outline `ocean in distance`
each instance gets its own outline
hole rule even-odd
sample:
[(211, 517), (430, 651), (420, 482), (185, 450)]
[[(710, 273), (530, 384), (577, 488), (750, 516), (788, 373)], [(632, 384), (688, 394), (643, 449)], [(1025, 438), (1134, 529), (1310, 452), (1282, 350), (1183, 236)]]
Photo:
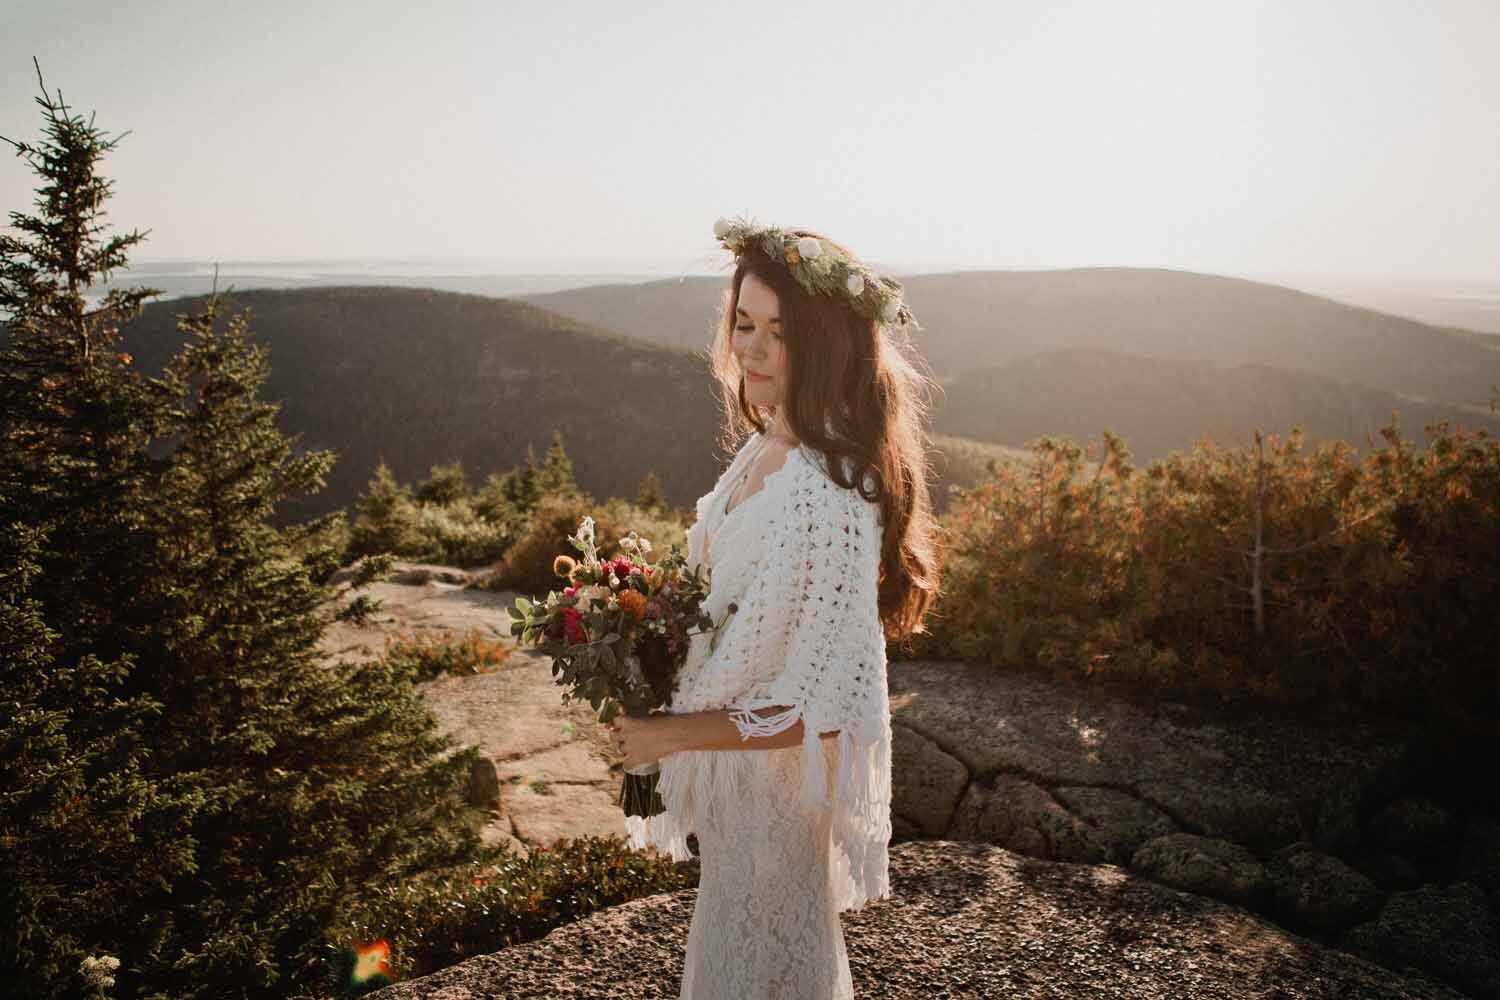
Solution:
[(387, 285), (424, 288), (497, 297), (543, 293), (592, 285), (646, 282), (676, 276), (665, 273), (585, 272), (510, 273), (485, 262), (387, 259), (294, 259), (260, 260), (146, 259), (114, 274), (110, 281), (94, 285), (84, 296), (94, 305), (113, 287), (151, 287), (163, 290), (157, 301), (209, 294), (215, 286), (215, 265), (219, 290), (288, 289), (312, 287)]
[[(111, 288), (148, 286), (162, 289), (161, 300), (208, 294), (214, 286), (214, 267), (218, 266), (219, 289), (299, 288), (320, 286), (383, 285), (426, 288), (497, 297), (538, 294), (593, 285), (636, 283), (678, 277), (684, 272), (663, 270), (622, 271), (514, 270), (493, 261), (383, 258), (351, 259), (325, 258), (215, 261), (202, 258), (143, 258), (133, 267), (117, 272), (111, 281), (94, 286), (85, 293), (92, 306)], [(1443, 283), (1402, 280), (1351, 279), (1289, 274), (1246, 274), (1238, 276), (1280, 285), (1349, 304), (1406, 317), (1437, 326), (1500, 334), (1500, 282)], [(696, 269), (685, 273), (708, 274), (717, 272)], [(911, 271), (896, 271), (904, 280)]]

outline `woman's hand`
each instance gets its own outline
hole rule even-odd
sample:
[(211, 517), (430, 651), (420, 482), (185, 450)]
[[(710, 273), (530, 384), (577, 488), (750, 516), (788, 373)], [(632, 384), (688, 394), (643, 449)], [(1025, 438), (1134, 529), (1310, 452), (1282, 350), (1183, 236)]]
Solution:
[(621, 712), (605, 727), (612, 733), (612, 740), (617, 750), (625, 754), (624, 767), (632, 767), (658, 760), (678, 749), (673, 738), (673, 721), (669, 713), (656, 713), (646, 718), (631, 717)]

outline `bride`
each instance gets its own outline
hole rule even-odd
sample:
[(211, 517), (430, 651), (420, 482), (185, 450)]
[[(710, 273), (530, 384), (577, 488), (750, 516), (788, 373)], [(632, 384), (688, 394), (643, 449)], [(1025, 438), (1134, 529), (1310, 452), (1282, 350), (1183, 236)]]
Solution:
[(938, 591), (923, 424), (931, 380), (912, 363), (907, 333), (915, 324), (895, 280), (877, 275), (844, 247), (818, 234), (722, 219), (713, 231), (737, 260), (710, 355), (724, 406), (726, 443), (750, 432), (712, 490), (700, 498), (687, 541), (688, 572), (702, 565), (711, 584), (703, 608), (721, 627), (694, 638), (667, 711), (644, 719), (618, 716), (611, 728), (628, 767), (659, 759), (662, 814), (625, 819), (632, 847), (652, 845), (689, 860), (688, 833), (697, 834), (702, 864), (679, 997), (695, 1000), (835, 1000), (854, 996), (839, 913), (888, 896), (891, 777), (886, 641), (916, 634)]

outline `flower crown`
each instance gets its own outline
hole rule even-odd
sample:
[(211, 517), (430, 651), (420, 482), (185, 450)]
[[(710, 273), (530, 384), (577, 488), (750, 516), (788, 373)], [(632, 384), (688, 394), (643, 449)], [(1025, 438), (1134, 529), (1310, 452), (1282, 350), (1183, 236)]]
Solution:
[(904, 301), (902, 285), (893, 278), (875, 275), (865, 264), (843, 253), (838, 247), (813, 237), (801, 237), (773, 226), (757, 226), (742, 217), (718, 219), (713, 225), (714, 236), (737, 258), (752, 244), (773, 260), (782, 263), (809, 294), (841, 294), (848, 298), (858, 312), (888, 324), (904, 325), (916, 323), (911, 311)]

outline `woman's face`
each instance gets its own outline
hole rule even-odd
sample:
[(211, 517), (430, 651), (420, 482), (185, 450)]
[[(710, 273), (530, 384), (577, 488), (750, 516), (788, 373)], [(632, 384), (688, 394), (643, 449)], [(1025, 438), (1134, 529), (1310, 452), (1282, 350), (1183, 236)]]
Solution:
[(746, 400), (753, 406), (763, 407), (780, 406), (785, 392), (785, 355), (776, 293), (752, 273), (746, 273), (740, 288), (731, 342), (732, 350), (744, 373)]

